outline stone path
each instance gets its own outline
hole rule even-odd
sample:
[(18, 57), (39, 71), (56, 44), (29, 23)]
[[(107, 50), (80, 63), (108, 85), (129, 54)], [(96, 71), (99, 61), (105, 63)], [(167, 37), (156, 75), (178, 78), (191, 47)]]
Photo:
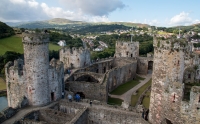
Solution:
[(131, 98), (132, 94), (136, 92), (139, 88), (145, 84), (151, 79), (152, 75), (153, 74), (146, 74), (148, 75), (143, 76), (145, 75), (138, 75), (146, 79), (142, 80), (140, 80), (140, 83), (125, 93), (121, 95), (113, 95), (109, 94), (110, 97), (114, 98), (118, 98), (124, 100), (124, 101), (129, 103), (130, 105), (131, 101)]
[(16, 121), (21, 119), (22, 118), (27, 114), (33, 111), (39, 110), (42, 109), (48, 108), (56, 104), (57, 103), (59, 102), (54, 102), (46, 106), (40, 107), (30, 107), (21, 109), (21, 110), (14, 115), (14, 116), (7, 120), (2, 123), (3, 124), (12, 124)]

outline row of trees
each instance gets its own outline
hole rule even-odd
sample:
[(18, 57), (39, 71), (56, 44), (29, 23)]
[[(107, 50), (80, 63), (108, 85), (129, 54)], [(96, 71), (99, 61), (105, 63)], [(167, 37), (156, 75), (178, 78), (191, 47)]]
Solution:
[(65, 40), (66, 41), (66, 45), (71, 48), (74, 47), (79, 47), (83, 46), (82, 41), (80, 38), (72, 38), (70, 35), (66, 34), (63, 33), (63, 34), (56, 32), (50, 32), (50, 42), (55, 43), (53, 44), (57, 44), (57, 42), (61, 40)]
[(0, 38), (3, 38), (11, 36), (15, 34), (13, 29), (4, 23), (2, 22), (0, 22)]

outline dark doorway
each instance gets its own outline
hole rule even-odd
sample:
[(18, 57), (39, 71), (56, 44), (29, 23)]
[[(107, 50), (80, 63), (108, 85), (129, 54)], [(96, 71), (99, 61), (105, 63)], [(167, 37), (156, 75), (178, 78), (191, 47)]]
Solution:
[(51, 92), (51, 101), (54, 101), (54, 92)]
[(107, 72), (106, 71), (106, 67), (104, 67), (103, 73)]
[(97, 68), (96, 71), (97, 74), (99, 72)]
[(166, 119), (166, 123), (169, 124), (173, 124), (170, 120)]
[(85, 99), (85, 96), (83, 92), (78, 92), (75, 94), (79, 94), (81, 98), (81, 99)]
[(133, 57), (133, 54), (131, 54), (131, 57)]
[(152, 70), (153, 68), (153, 61), (149, 61), (148, 64), (148, 70)]

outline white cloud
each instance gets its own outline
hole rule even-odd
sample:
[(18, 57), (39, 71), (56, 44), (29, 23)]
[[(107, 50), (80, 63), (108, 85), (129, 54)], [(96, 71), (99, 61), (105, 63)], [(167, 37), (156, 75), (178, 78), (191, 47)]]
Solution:
[(180, 14), (176, 15), (170, 19), (170, 20), (169, 24), (172, 25), (187, 25), (192, 23), (192, 19), (193, 18), (189, 17), (189, 13), (181, 12)]
[(53, 18), (63, 18), (80, 21), (100, 22), (105, 22), (109, 21), (107, 17), (108, 16), (94, 16), (86, 14), (80, 10), (76, 11), (69, 10), (58, 7), (51, 7), (49, 6), (45, 3), (40, 3), (35, 0), (1, 0), (0, 9), (0, 20), (3, 21), (8, 22), (27, 21), (34, 21), (45, 20)]
[(18, 4), (25, 4), (27, 2), (24, 0), (10, 0), (11, 3)]
[(116, 10), (117, 9), (121, 9), (125, 7), (125, 5), (121, 2), (123, 1), (117, 0), (59, 0), (65, 7), (71, 10), (76, 11), (78, 11), (76, 10), (83, 12), (81, 13), (97, 16), (102, 16), (107, 15), (111, 12)]
[(34, 0), (30, 1), (28, 1), (28, 5), (31, 7), (33, 7), (37, 8), (39, 4), (39, 3)]

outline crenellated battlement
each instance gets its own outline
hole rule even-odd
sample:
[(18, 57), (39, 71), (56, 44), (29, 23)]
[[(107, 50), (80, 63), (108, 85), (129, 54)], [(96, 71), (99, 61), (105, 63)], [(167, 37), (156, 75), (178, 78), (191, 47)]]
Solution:
[(138, 41), (132, 42), (120, 41), (116, 41), (116, 46), (125, 46), (130, 47), (135, 46), (139, 47), (139, 42)]
[(64, 53), (68, 54), (66, 53), (71, 54), (81, 54), (86, 52), (90, 52), (90, 50), (89, 49), (85, 49), (82, 47), (77, 48), (75, 47), (70, 48), (68, 47), (62, 47), (64, 48), (60, 49), (60, 52)]
[(188, 41), (185, 39), (179, 38), (181, 39), (173, 38), (172, 37), (167, 39), (158, 38), (154, 37), (153, 44), (154, 48), (157, 49), (174, 49), (178, 50), (176, 49), (182, 50), (186, 50), (188, 45)]
[(25, 44), (35, 44), (33, 45), (37, 44), (40, 44), (49, 43), (49, 34), (44, 32), (40, 33), (32, 32), (26, 32), (22, 34), (23, 38), (22, 37), (22, 42)]
[(18, 60), (14, 60), (14, 63), (10, 61), (11, 62), (9, 62), (5, 65), (6, 71), (5, 73), (8, 73), (6, 74), (12, 77), (20, 76), (23, 75), (23, 66), (24, 64), (22, 59), (16, 59)]
[(63, 62), (60, 61), (55, 59), (54, 57), (53, 59), (51, 59), (50, 63), (50, 67), (55, 68), (55, 70), (59, 72), (63, 67), (64, 67)]

